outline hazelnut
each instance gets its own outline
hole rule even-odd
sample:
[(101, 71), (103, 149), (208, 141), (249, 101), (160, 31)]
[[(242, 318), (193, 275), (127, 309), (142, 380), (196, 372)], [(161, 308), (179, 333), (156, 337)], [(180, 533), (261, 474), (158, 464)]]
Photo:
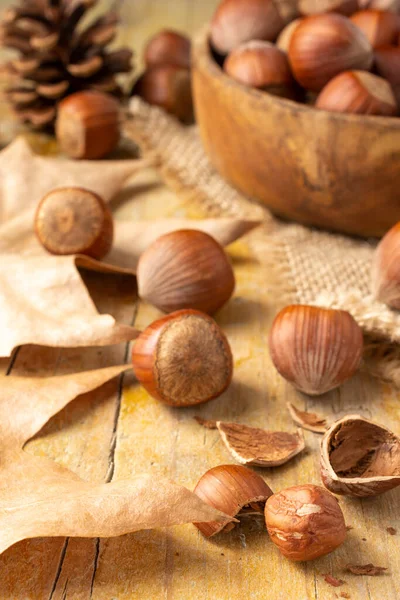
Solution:
[(85, 159), (101, 159), (115, 149), (119, 141), (120, 135), (119, 112), (119, 102), (111, 96), (97, 91), (81, 91), (67, 97), (59, 103), (56, 124), (56, 137), (62, 151), (72, 158)]
[(267, 500), (265, 508), (265, 518), (268, 531), (271, 539), (285, 557), (295, 561), (306, 561), (315, 559), (331, 552), (341, 545), (345, 540), (347, 532), (344, 517), (337, 499), (329, 492), (322, 487), (307, 484), (291, 487), (273, 495)]
[(396, 98), (399, 109), (400, 109), (400, 47), (390, 46), (385, 46), (375, 50), (375, 67), (378, 74), (385, 78), (391, 85)]
[(147, 103), (161, 107), (167, 112), (173, 115), (184, 123), (191, 123), (193, 120), (193, 104), (191, 86), (191, 74), (189, 69), (180, 67), (175, 65), (167, 65), (165, 64), (152, 67), (145, 71), (135, 84), (132, 91), (132, 95), (136, 95), (142, 97)]
[(135, 342), (132, 353), (133, 370), (138, 380), (151, 396), (160, 401), (175, 407), (190, 406), (206, 402), (219, 396), (227, 389), (231, 382), (233, 370), (233, 359), (229, 344), (224, 334), (212, 318), (198, 311), (182, 310), (171, 314), (154, 322), (141, 333)]
[(288, 61), (285, 53), (269, 42), (257, 41), (251, 41), (243, 44), (231, 52), (224, 64), (224, 69), (228, 75), (247, 86), (257, 88), (275, 95), (286, 97), (294, 97), (294, 82)]
[(320, 109), (336, 112), (371, 115), (392, 116), (396, 115), (398, 110), (397, 106), (397, 102), (390, 84), (385, 79), (364, 71), (348, 71), (340, 74), (330, 81), (323, 89), (317, 99), (315, 106)]
[(244, 42), (256, 40), (274, 41), (290, 18), (286, 20), (285, 15), (281, 14), (279, 2), (272, 0), (222, 0), (215, 13), (211, 23), (211, 42), (216, 51), (223, 55), (227, 54)]
[(207, 539), (222, 531), (230, 531), (234, 526), (234, 522), (244, 517), (262, 515), (267, 498), (271, 496), (273, 492), (261, 477), (253, 471), (243, 466), (235, 465), (220, 465), (209, 470), (202, 476), (194, 489), (194, 493), (206, 503), (231, 517), (223, 522), (194, 523)]
[(334, 12), (349, 16), (358, 10), (359, 6), (358, 0), (299, 0), (299, 9), (301, 14), (309, 16), (310, 15)]
[(295, 30), (302, 21), (302, 18), (298, 18), (288, 23), (285, 27), (281, 32), (276, 42), (276, 46), (281, 50), (286, 53), (288, 53), (290, 42)]
[(191, 41), (184, 35), (172, 30), (164, 29), (151, 38), (146, 45), (144, 52), (144, 59), (146, 67), (150, 67), (167, 64), (189, 69), (191, 65)]
[(82, 254), (97, 259), (101, 259), (110, 251), (113, 240), (113, 221), (111, 212), (103, 200), (95, 193), (85, 189), (76, 187), (54, 189), (41, 200), (38, 206), (35, 217), (35, 231), (40, 242), (50, 253), (58, 255)]
[(337, 387), (352, 376), (358, 368), (362, 357), (363, 345), (363, 337), (361, 329), (351, 315), (345, 311), (329, 309), (300, 305), (288, 306), (281, 311), (274, 320), (270, 334), (269, 345), (272, 360), (279, 373), (295, 387), (305, 393), (312, 395), (319, 395)]
[(289, 47), (289, 59), (293, 73), (298, 82), (305, 88), (312, 91), (318, 92), (334, 77), (343, 71), (352, 70), (369, 70), (373, 62), (373, 53), (371, 45), (363, 32), (346, 17), (339, 14), (331, 13), (306, 17), (298, 26), (292, 35)]
[(137, 270), (137, 275), (139, 295), (164, 312), (169, 312), (185, 308), (192, 308), (211, 314), (215, 313), (229, 300), (233, 293), (235, 285), (235, 279), (232, 267), (222, 246), (213, 238), (204, 232), (192, 230), (179, 230), (161, 236), (146, 249), (139, 259)]
[(395, 43), (399, 34), (400, 28), (400, 17), (388, 11), (373, 10), (369, 9), (360, 11), (356, 13), (351, 17), (351, 21), (365, 34), (371, 45), (375, 49), (381, 46), (389, 45)]
[(394, 309), (400, 309), (400, 221), (382, 238), (375, 251), (372, 267), (372, 290), (375, 297), (382, 302)]

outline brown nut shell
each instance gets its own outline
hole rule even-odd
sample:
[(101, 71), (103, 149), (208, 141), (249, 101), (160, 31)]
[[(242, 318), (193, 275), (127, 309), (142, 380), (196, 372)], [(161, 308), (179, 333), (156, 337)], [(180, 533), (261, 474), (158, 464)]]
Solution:
[(395, 12), (396, 13), (400, 13), (400, 0), (360, 0), (360, 7), (363, 8), (378, 9), (378, 10)]
[(377, 299), (394, 309), (400, 309), (400, 221), (382, 238), (375, 251), (372, 266), (372, 292)]
[(102, 158), (114, 150), (118, 143), (120, 137), (119, 114), (119, 104), (116, 99), (109, 95), (95, 91), (81, 91), (67, 97), (59, 103), (56, 124), (56, 137), (61, 148), (70, 158), (85, 159), (98, 159)]
[(299, 9), (301, 14), (309, 16), (310, 15), (333, 12), (342, 14), (347, 16), (351, 15), (358, 10), (359, 6), (358, 0), (299, 0)]
[(154, 322), (142, 332), (135, 342), (132, 352), (133, 370), (138, 380), (151, 396), (171, 406), (190, 406), (206, 402), (221, 395), (230, 384), (233, 372), (233, 360), (230, 347), (225, 335), (212, 318), (198, 311), (190, 310), (183, 310), (171, 314)]
[(348, 312), (344, 311), (301, 305), (294, 305), (285, 308), (276, 316), (271, 329), (269, 343), (271, 358), (279, 373), (295, 387), (305, 393), (312, 395), (319, 395), (337, 387), (352, 376), (358, 368), (362, 357), (363, 345), (363, 337), (361, 329), (353, 318)]
[(376, 49), (375, 54), (375, 68), (379, 75), (387, 80), (391, 85), (396, 98), (399, 110), (400, 110), (400, 34), (399, 37), (399, 46), (386, 46)]
[(351, 21), (365, 34), (371, 45), (375, 49), (386, 45), (395, 44), (400, 30), (400, 17), (388, 11), (368, 9), (356, 12), (351, 18)]
[(259, 40), (243, 43), (230, 53), (224, 64), (224, 69), (227, 74), (234, 79), (245, 85), (266, 91), (274, 95), (291, 98), (294, 98), (294, 81), (287, 58), (285, 53), (269, 42), (260, 41)]
[(60, 255), (83, 254), (101, 260), (111, 249), (113, 241), (113, 219), (109, 208), (101, 198), (93, 192), (82, 188), (71, 187), (69, 188), (58, 188), (48, 193), (39, 203), (35, 216), (35, 231), (40, 242), (50, 253)]
[(286, 25), (284, 29), (281, 32), (276, 42), (276, 46), (281, 50), (286, 53), (288, 53), (290, 42), (295, 30), (302, 21), (302, 18), (297, 18)]
[(170, 64), (162, 64), (148, 68), (136, 82), (132, 91), (132, 96), (139, 96), (149, 104), (157, 106), (161, 108), (181, 121), (188, 124), (193, 122), (193, 105), (191, 85), (191, 74), (189, 69)]
[(346, 17), (340, 14), (330, 13), (306, 17), (295, 30), (291, 38), (289, 48), (289, 59), (295, 79), (307, 90), (318, 92), (334, 77), (343, 71), (354, 70), (369, 70), (373, 62), (373, 51), (371, 45), (363, 32)]
[(347, 532), (344, 517), (337, 499), (323, 488), (315, 485), (298, 485), (284, 490), (270, 497), (267, 501), (265, 508), (265, 516), (268, 532), (272, 540), (286, 558), (296, 561), (303, 561), (312, 560), (332, 552), (344, 542)]
[(395, 434), (385, 427), (357, 415), (349, 415), (334, 423), (326, 433), (322, 441), (321, 454), (321, 474), (324, 485), (331, 491), (337, 494), (359, 497), (367, 497), (381, 494), (400, 485), (400, 440)]
[(144, 60), (147, 67), (151, 67), (157, 65), (171, 64), (180, 67), (189, 69), (191, 65), (191, 42), (188, 37), (178, 32), (169, 29), (165, 29), (160, 31), (147, 42), (144, 52)]
[(196, 309), (209, 314), (213, 314), (223, 306), (232, 296), (235, 285), (235, 279), (232, 267), (224, 250), (216, 240), (204, 232), (192, 230), (178, 230), (160, 237), (145, 250), (138, 261), (137, 274), (139, 295), (164, 312), (170, 312), (187, 308)]
[(365, 71), (348, 71), (338, 75), (329, 82), (323, 89), (319, 95), (316, 102), (315, 107), (322, 110), (353, 114), (360, 114), (380, 116), (395, 116), (398, 112), (398, 107), (396, 99), (391, 86), (388, 81), (382, 78)]
[(239, 517), (243, 508), (252, 504), (260, 505), (254, 507), (255, 512), (262, 512), (264, 504), (273, 492), (261, 477), (255, 472), (240, 465), (220, 465), (209, 470), (202, 476), (194, 489), (194, 493), (206, 503), (232, 517), (233, 518), (224, 522), (193, 523), (207, 539), (222, 531), (226, 526), (235, 521), (235, 517)]
[(285, 17), (278, 9), (280, 3), (273, 0), (222, 0), (213, 17), (211, 24), (211, 42), (215, 50), (223, 55), (227, 54), (244, 42), (256, 40), (274, 41), (285, 25)]

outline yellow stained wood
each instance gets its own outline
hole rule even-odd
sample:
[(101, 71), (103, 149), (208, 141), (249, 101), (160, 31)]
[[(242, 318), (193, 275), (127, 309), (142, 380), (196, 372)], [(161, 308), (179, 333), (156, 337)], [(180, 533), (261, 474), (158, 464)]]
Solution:
[[(399, 496), (398, 490), (370, 500), (340, 499), (347, 521), (352, 527), (345, 544), (332, 555), (307, 564), (293, 564), (282, 558), (270, 542), (262, 524), (254, 523), (207, 541), (190, 525), (165, 530), (147, 531), (108, 540), (54, 539), (32, 540), (15, 545), (0, 558), (0, 600), (90, 600), (308, 600), (337, 598), (342, 591), (348, 593), (352, 600), (394, 600), (400, 597)], [(400, 434), (399, 392), (364, 375), (358, 376), (338, 390), (318, 399), (310, 399), (296, 392), (277, 375), (270, 362), (267, 349), (268, 330), (279, 300), (271, 291), (270, 275), (249, 251), (244, 240), (230, 248), (238, 283), (234, 298), (216, 318), (228, 335), (235, 357), (235, 377), (231, 388), (220, 398), (196, 409), (177, 410), (161, 405), (152, 399), (127, 375), (120, 404), (118, 383), (112, 383), (78, 403), (73, 403), (50, 423), (39, 438), (29, 444), (27, 451), (52, 457), (89, 480), (98, 481), (124, 477), (144, 471), (169, 476), (191, 488), (208, 467), (233, 461), (215, 431), (204, 430), (192, 418), (197, 414), (207, 418), (230, 419), (272, 429), (295, 430), (286, 410), (287, 401), (333, 418), (351, 412), (359, 413), (388, 425)], [(210, 18), (218, 0), (173, 0), (128, 0), (122, 6), (125, 27), (120, 38), (139, 51), (146, 38), (161, 27), (172, 26), (192, 33)], [(24, 347), (13, 362), (0, 361), (0, 372), (51, 374), (98, 367), (119, 362), (126, 356), (127, 347), (60, 351)], [(187, 215), (194, 218), (202, 217), (195, 206), (186, 206), (159, 182), (154, 172), (149, 171), (132, 181), (130, 202), (114, 202), (117, 218), (149, 219)], [(318, 461), (320, 436), (305, 431), (307, 450), (282, 468), (258, 470), (275, 491), (298, 483), (320, 483)], [(88, 274), (88, 283), (100, 308), (125, 322), (132, 322), (137, 314), (134, 293), (127, 283), (110, 281), (104, 293), (104, 280)], [(357, 577), (343, 572), (347, 562), (362, 564), (371, 562), (388, 568), (388, 574), (377, 578)], [(144, 327), (159, 315), (154, 308), (140, 303), (136, 320), (137, 327)], [(347, 584), (334, 589), (323, 580), (325, 572), (344, 579)], [(398, 528), (399, 536), (390, 536), (385, 529), (390, 526)]]

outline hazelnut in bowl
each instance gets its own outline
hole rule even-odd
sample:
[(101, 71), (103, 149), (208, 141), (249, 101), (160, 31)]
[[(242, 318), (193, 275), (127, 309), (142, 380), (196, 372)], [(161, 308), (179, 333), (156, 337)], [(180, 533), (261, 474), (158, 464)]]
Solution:
[[(304, 224), (360, 236), (381, 236), (400, 219), (400, 121), (398, 107), (388, 83), (376, 74), (368, 75), (374, 68), (374, 50), (362, 32), (358, 34), (349, 18), (335, 13), (306, 17), (307, 23), (312, 20), (322, 50), (312, 55), (306, 46), (309, 36), (303, 23), (298, 24), (289, 43), (288, 61), (292, 64), (293, 84), (281, 65), (278, 70), (282, 76), (277, 94), (275, 85), (250, 85), (246, 78), (254, 71), (259, 82), (261, 70), (253, 68), (253, 61), (261, 57), (266, 66), (262, 73), (267, 79), (272, 71), (271, 60), (275, 60), (271, 46), (278, 34), (258, 45), (241, 39), (230, 60), (217, 53), (211, 41), (210, 27), (202, 31), (195, 41), (192, 55), (194, 100), (201, 139), (212, 164), (226, 180), (243, 193), (262, 202), (277, 216)], [(325, 86), (344, 71), (352, 74), (346, 78), (341, 77), (336, 85), (336, 93), (357, 110), (346, 112), (332, 112), (326, 93), (320, 108), (304, 103), (304, 88), (316, 98)], [(326, 47), (330, 34), (343, 27), (348, 28), (345, 37), (349, 44), (347, 58), (334, 47)], [(312, 62), (324, 55), (327, 63), (317, 70)], [(338, 57), (343, 57), (343, 65), (335, 65)], [(360, 106), (365, 114), (355, 114)]]

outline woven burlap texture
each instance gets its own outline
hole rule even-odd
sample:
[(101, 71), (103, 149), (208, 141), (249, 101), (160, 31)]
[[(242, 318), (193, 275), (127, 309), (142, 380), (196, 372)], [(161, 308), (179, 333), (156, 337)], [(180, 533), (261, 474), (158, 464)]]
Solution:
[(196, 127), (185, 127), (156, 107), (151, 107), (135, 97), (130, 104), (130, 116), (126, 124), (125, 133), (139, 145), (145, 155), (149, 153), (157, 155), (161, 174), (169, 186), (186, 199), (201, 205), (212, 216), (238, 216), (262, 220), (262, 226), (248, 236), (249, 245), (256, 256), (266, 267), (266, 287), (272, 279), (274, 283), (274, 299), (279, 298), (282, 304), (297, 303), (337, 308), (348, 310), (362, 327), (366, 335), (365, 366), (376, 375), (400, 385), (400, 313), (393, 311), (373, 298), (370, 291), (370, 274), (375, 242), (361, 240), (316, 230), (296, 224), (285, 223), (275, 217), (263, 206), (247, 198), (223, 180), (210, 163), (205, 153)]

